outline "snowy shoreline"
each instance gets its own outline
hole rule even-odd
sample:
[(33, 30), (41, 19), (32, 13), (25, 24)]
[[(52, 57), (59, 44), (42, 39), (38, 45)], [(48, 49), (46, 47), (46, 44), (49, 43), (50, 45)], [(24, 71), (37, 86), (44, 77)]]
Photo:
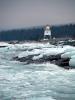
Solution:
[(32, 43), (28, 42), (22, 43), (17, 44), (19, 43), (15, 44), (11, 44), (4, 42), (0, 42), (0, 47), (2, 48), (0, 49), (5, 48), (5, 50), (10, 51), (12, 49), (13, 51), (17, 50), (21, 50), (21, 52), (14, 56), (12, 59), (18, 61), (22, 62), (26, 62), (26, 64), (33, 63), (38, 63), (49, 62), (57, 65), (67, 69), (74, 68), (75, 68), (75, 61), (74, 63), (75, 59), (75, 48), (74, 46), (64, 45), (63, 46), (63, 47), (59, 45), (58, 46), (52, 45), (48, 44), (50, 43), (36, 42), (30, 42)]
[[(58, 46), (52, 45), (51, 45), (48, 43), (33, 43), (27, 42), (18, 44), (20, 43), (13, 44), (5, 43), (1, 43), (1, 46), (7, 46), (5, 47), (1, 47), (0, 50), (0, 99), (3, 100), (9, 99), (10, 100), (31, 100), (40, 100), (44, 98), (44, 99), (55, 100), (71, 100), (71, 99), (75, 100), (75, 70), (72, 64), (75, 64), (73, 61), (75, 61), (75, 60), (72, 60), (73, 63), (70, 63), (72, 67), (71, 68), (73, 69), (67, 70), (66, 71), (65, 66), (61, 66), (63, 67), (62, 69), (60, 65), (58, 66), (57, 62), (60, 64), (59, 62), (61, 62), (61, 56), (62, 58), (62, 59), (69, 60), (65, 57), (69, 57), (69, 59), (75, 59), (74, 53), (75, 49), (75, 47), (67, 45), (63, 45), (63, 47), (59, 45)], [(52, 60), (52, 59), (56, 59), (57, 60)], [(22, 60), (22, 62), (18, 61), (21, 60)], [(67, 69), (68, 69), (67, 67), (69, 66), (66, 66)], [(17, 60), (18, 58), (19, 60)]]

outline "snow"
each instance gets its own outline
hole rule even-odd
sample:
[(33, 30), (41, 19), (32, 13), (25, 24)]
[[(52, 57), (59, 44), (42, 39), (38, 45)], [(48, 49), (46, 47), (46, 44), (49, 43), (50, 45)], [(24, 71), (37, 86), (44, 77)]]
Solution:
[[(67, 45), (62, 46), (64, 47), (60, 46), (57, 46), (51, 45), (48, 43), (44, 43), (40, 42), (42, 43), (38, 42), (27, 42), (19, 44), (10, 44), (6, 42), (0, 42), (0, 46), (7, 46), (5, 48), (1, 47), (0, 50), (0, 52), (4, 52), (4, 51), (8, 53), (9, 55), (7, 56), (9, 56), (12, 50), (13, 54), (11, 55), (14, 56), (15, 50), (24, 50), (20, 52), (20, 51), (17, 52), (15, 56), (18, 56), (19, 58), (26, 57), (32, 55), (33, 55), (33, 58), (31, 59), (36, 60), (42, 58), (43, 56), (47, 56), (61, 54), (61, 58), (71, 58), (69, 62), (70, 67), (71, 66), (75, 66), (74, 59), (75, 61), (75, 47)], [(10, 52), (8, 52), (9, 50)]]
[(62, 53), (61, 58), (70, 58), (69, 64), (70, 65), (68, 66), (75, 67), (75, 47), (71, 46), (65, 46), (66, 50), (65, 48), (63, 55)]
[(38, 43), (34, 42), (27, 42), (20, 44), (16, 44), (14, 45), (18, 48), (22, 48), (25, 49), (23, 48), (27, 49), (25, 48), (30, 49), (41, 48), (52, 47), (53, 45), (48, 44), (50, 43), (42, 43), (36, 42)]
[[(34, 50), (32, 45), (32, 47), (31, 50), (28, 51), (28, 50), (21, 53), (18, 55), (19, 58), (21, 58), (21, 57), (25, 57), (30, 55), (34, 55), (34, 56), (37, 55), (37, 57), (40, 57), (41, 55), (43, 56), (46, 55), (46, 56), (49, 56), (49, 55), (56, 55), (64, 52), (64, 49), (61, 47), (58, 48), (58, 47), (54, 47), (53, 46), (48, 48), (48, 47), (40, 47), (38, 48), (38, 46)], [(39, 54), (40, 56), (38, 56)], [(38, 49), (37, 48), (38, 48)], [(33, 58), (34, 59), (34, 58)]]
[(67, 52), (75, 51), (75, 47), (71, 46), (64, 46), (65, 50), (64, 49), (65, 54)]
[(41, 50), (35, 49), (31, 51), (27, 51), (29, 50), (23, 52), (18, 55), (19, 58), (25, 57), (31, 55), (33, 55), (40, 54)]
[(11, 45), (6, 42), (0, 42), (0, 46), (8, 46)]
[(33, 60), (37, 60), (38, 59), (43, 58), (43, 55), (41, 54), (37, 56), (35, 56), (34, 55)]
[(25, 57), (32, 55), (32, 57), (33, 55), (32, 60), (37, 60), (41, 58), (43, 58), (43, 56), (47, 56), (61, 54), (61, 58), (72, 58), (72, 60), (70, 60), (69, 65), (71, 66), (75, 66), (74, 62), (75, 58), (75, 47), (67, 45), (62, 47), (63, 46), (57, 46), (51, 45), (48, 43), (24, 43), (22, 44), (16, 44), (15, 48), (16, 47), (18, 49), (23, 49), (26, 51), (21, 51), (20, 54), (19, 52), (17, 56), (20, 58)]

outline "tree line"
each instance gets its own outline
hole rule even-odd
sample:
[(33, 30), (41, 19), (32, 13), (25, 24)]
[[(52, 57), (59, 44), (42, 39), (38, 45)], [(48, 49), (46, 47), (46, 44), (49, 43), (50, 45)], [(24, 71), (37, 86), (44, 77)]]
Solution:
[[(27, 40), (33, 40), (37, 41), (43, 38), (44, 32), (44, 28), (43, 27), (45, 26), (39, 26), (41, 27), (36, 27), (35, 29), (35, 27), (27, 29), (15, 29), (11, 30), (3, 31), (0, 32), (0, 41), (11, 41), (16, 40), (20, 41)], [(69, 24), (67, 25), (61, 25), (55, 26), (51, 26), (51, 31), (52, 37), (61, 38), (61, 37), (65, 38), (63, 37), (68, 37), (75, 38), (75, 24)]]

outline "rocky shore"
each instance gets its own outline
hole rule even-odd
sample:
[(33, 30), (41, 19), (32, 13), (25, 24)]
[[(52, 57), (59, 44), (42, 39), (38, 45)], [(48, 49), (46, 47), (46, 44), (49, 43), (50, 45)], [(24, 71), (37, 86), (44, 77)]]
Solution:
[(66, 45), (60, 46), (62, 45), (57, 45), (57, 46), (49, 44), (50, 43), (35, 42), (31, 42), (19, 43), (13, 44), (5, 43), (1, 42), (0, 44), (1, 52), (3, 51), (1, 50), (6, 50), (4, 51), (10, 54), (10, 52), (14, 52), (15, 53), (16, 51), (16, 55), (13, 55), (12, 59), (20, 62), (24, 62), (24, 64), (28, 64), (33, 63), (37, 64), (37, 63), (41, 64), (40, 63), (50, 62), (51, 63), (67, 69), (74, 68), (75, 68), (75, 48), (74, 46)]
[(26, 64), (32, 63), (36, 63), (37, 64), (38, 63), (49, 62), (53, 64), (55, 64), (66, 69), (69, 69), (73, 67), (69, 66), (69, 64), (70, 58), (61, 58), (61, 54), (56, 55), (44, 56), (41, 58), (37, 59), (33, 59), (33, 55), (31, 55), (24, 57), (19, 58), (18, 56), (17, 56), (12, 59), (22, 62), (26, 62)]

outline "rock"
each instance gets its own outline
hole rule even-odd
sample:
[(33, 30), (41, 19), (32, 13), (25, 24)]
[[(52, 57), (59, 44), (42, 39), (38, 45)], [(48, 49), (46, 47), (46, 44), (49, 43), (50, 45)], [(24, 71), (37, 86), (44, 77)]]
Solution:
[[(61, 58), (61, 54), (57, 55), (46, 56), (45, 54), (44, 56), (41, 58), (40, 59), (32, 59), (34, 55), (29, 55), (30, 56), (22, 57), (22, 58), (19, 58), (18, 56), (15, 57), (13, 59), (21, 62), (26, 62), (26, 64), (29, 64), (29, 63), (43, 63), (43, 62), (51, 62), (52, 63), (62, 67), (66, 69), (69, 69), (72, 68), (72, 66), (74, 66), (75, 65), (75, 60), (70, 60), (70, 58)], [(70, 66), (69, 66), (70, 65)], [(74, 68), (74, 67), (73, 68)]]
[(8, 46), (0, 46), (0, 48), (3, 48)]
[(56, 61), (56, 63), (57, 65), (67, 69), (71, 68), (69, 66), (69, 60), (71, 59), (67, 58), (61, 58), (61, 59)]
[(33, 59), (33, 56), (35, 55), (30, 55), (28, 56), (19, 58), (18, 56), (17, 56), (12, 59), (22, 62), (28, 62), (32, 63), (30, 62), (35, 63), (37, 62), (38, 63), (51, 61), (60, 59), (61, 55), (57, 55), (45, 56), (47, 55), (42, 56), (42, 58), (37, 59)]
[(12, 59), (22, 62), (31, 61), (32, 59), (32, 55), (31, 55), (24, 57), (20, 58), (17, 56)]
[(58, 60), (61, 59), (61, 55), (59, 54), (57, 55), (51, 55), (50, 57), (50, 61), (54, 60)]

